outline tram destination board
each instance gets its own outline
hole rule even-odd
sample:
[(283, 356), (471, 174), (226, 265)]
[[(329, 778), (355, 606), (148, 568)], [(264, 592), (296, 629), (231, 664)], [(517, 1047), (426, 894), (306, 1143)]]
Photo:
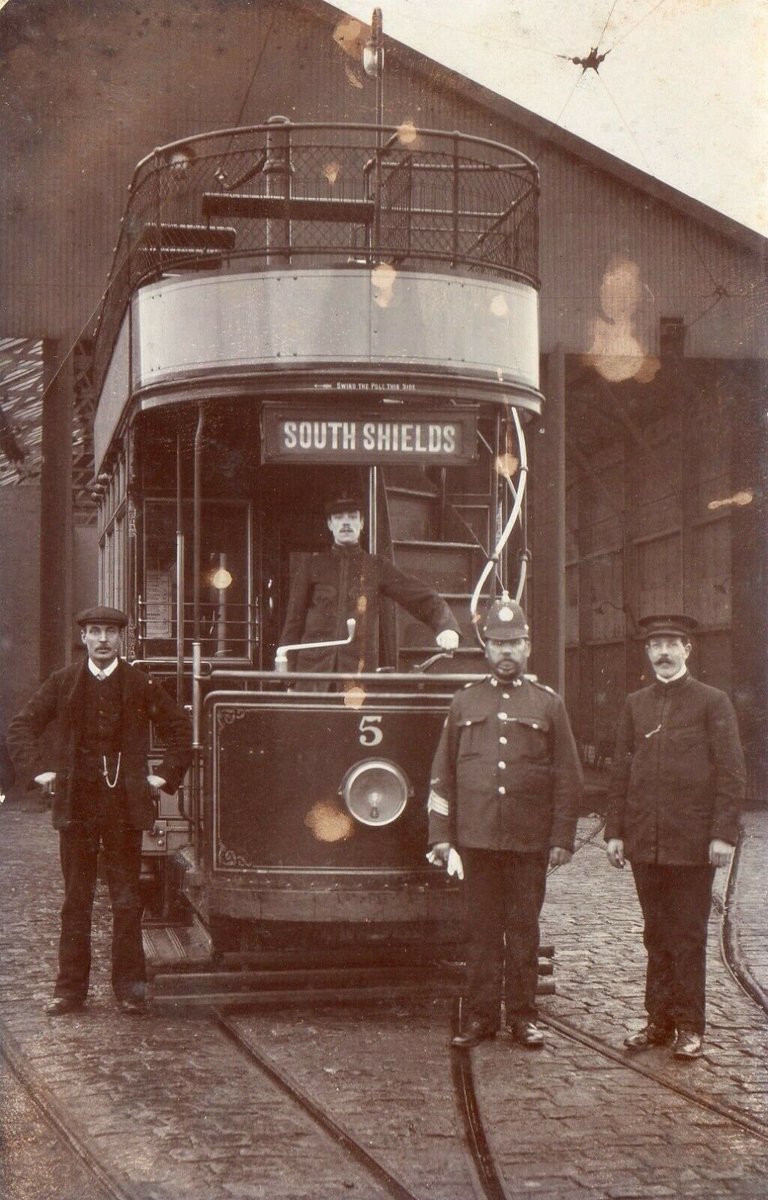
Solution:
[(451, 414), (417, 411), (392, 413), (377, 411), (330, 413), (327, 408), (297, 408), (278, 405), (265, 405), (263, 412), (262, 458), (264, 462), (310, 461), (337, 464), (427, 463), (435, 465), (468, 465), (476, 459), (476, 417), (470, 413)]

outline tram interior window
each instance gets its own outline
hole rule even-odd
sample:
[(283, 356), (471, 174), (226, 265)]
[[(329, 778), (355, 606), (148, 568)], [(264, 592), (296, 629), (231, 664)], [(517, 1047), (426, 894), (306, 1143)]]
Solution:
[[(203, 656), (251, 659), (256, 632), (249, 589), (249, 511), (246, 503), (206, 500), (201, 505), (201, 529), (200, 578), (196, 581), (200, 620), (200, 632)], [(145, 501), (143, 535), (144, 563), (141, 614), (141, 631), (146, 657), (174, 657), (176, 652), (177, 626), (177, 512), (175, 501), (158, 499)], [(183, 624), (185, 655), (189, 656), (194, 635), (194, 585), (193, 512), (191, 503), (184, 503), (182, 511), (182, 531), (184, 535), (184, 569)]]
[(124, 519), (122, 513), (106, 531), (100, 542), (100, 593), (105, 603), (120, 608), (125, 607), (124, 584), (124, 556), (125, 552)]

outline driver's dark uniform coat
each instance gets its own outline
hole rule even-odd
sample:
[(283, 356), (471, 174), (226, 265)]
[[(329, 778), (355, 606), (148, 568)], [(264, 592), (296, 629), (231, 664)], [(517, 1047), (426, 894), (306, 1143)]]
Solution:
[(622, 838), (626, 857), (633, 862), (667, 865), (706, 865), (709, 860), (709, 842), (716, 838), (735, 846), (738, 836), (738, 818), (745, 791), (745, 767), (734, 708), (725, 693), (686, 674), (671, 683), (656, 682), (628, 696), (618, 728), (609, 789), (605, 839)]
[(375, 669), (378, 664), (377, 652), (380, 595), (393, 600), (437, 633), (450, 629), (459, 632), (459, 627), (447, 603), (425, 583), (401, 571), (383, 556), (368, 553), (360, 547), (333, 546), (329, 551), (304, 555), (301, 559), (291, 585), (285, 623), (280, 638), (281, 645), (337, 640), (347, 637), (347, 618), (355, 618), (356, 626), (352, 642), (347, 645), (298, 652), (294, 656), (296, 670), (318, 672), (332, 671), (350, 674)]

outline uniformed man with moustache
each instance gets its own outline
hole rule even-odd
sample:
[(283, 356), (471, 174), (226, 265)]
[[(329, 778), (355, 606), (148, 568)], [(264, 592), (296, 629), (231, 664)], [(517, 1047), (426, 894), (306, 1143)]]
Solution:
[[(363, 551), (359, 543), (364, 524), (360, 500), (344, 495), (326, 503), (327, 525), (333, 539), (330, 551), (303, 555), (291, 585), (285, 623), (280, 638), (281, 645), (341, 640), (347, 636), (347, 622), (350, 617), (356, 621), (351, 643), (292, 652), (292, 669), (313, 672), (337, 672), (348, 675), (375, 670), (378, 665), (379, 596), (384, 596), (398, 603), (417, 619), (429, 625), (435, 633), (438, 646), (445, 651), (455, 650), (459, 643), (459, 627), (446, 601), (424, 582), (399, 570), (388, 558)], [(323, 683), (316, 690), (327, 689), (332, 685)]]
[(617, 868), (630, 861), (643, 918), (647, 963), (645, 997), (647, 1026), (626, 1038), (624, 1045), (631, 1052), (670, 1044), (677, 1060), (700, 1058), (705, 1024), (706, 941), (715, 868), (727, 864), (738, 836), (738, 816), (745, 792), (745, 766), (734, 709), (725, 692), (697, 681), (686, 668), (692, 647), (690, 637), (698, 622), (684, 615), (653, 615), (639, 621), (656, 682), (628, 696), (618, 728), (611, 774), (605, 835), (609, 861)]
[(570, 862), (583, 784), (577, 749), (562, 699), (550, 688), (524, 673), (530, 652), (529, 626), (521, 606), (505, 595), (491, 606), (484, 625), (485, 655), (493, 674), (461, 690), (452, 701), (433, 764), (428, 806), (430, 859), (463, 873), (467, 964), (465, 1026), (451, 1044), (464, 1049), (494, 1036), (499, 1028), (502, 994), (504, 1000), (506, 1029), (515, 1041), (528, 1048), (540, 1048), (545, 1038), (536, 1024), (539, 940), (539, 918), (545, 896), (547, 868)]
[[(61, 915), (58, 974), (53, 999), (45, 1011), (52, 1017), (82, 1009), (88, 992), (91, 957), (91, 917), (97, 877), (97, 861), (101, 848), (112, 907), (112, 986), (120, 1008), (128, 1015), (145, 1012), (145, 962), (142, 943), (140, 882), (142, 830), (152, 830), (156, 816), (153, 789), (175, 793), (192, 759), (191, 728), (186, 716), (159, 685), (120, 658), (122, 633), (129, 619), (120, 609), (98, 606), (80, 613), (76, 619), (86, 651), (84, 660), (52, 674), (9, 724), (7, 742), (19, 776), (28, 777), (38, 749), (38, 739), (50, 725), (55, 733), (48, 770), (34, 777), (41, 785), (55, 784), (52, 812), (53, 826), (59, 830), (64, 899)], [(164, 744), (163, 762), (150, 774), (148, 764), (150, 726), (154, 725)]]

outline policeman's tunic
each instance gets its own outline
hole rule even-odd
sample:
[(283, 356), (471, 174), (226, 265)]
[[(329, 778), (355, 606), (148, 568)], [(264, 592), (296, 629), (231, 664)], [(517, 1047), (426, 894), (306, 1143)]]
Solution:
[(572, 851), (583, 775), (563, 701), (553, 690), (527, 677), (506, 683), (490, 677), (461, 691), (453, 698), (433, 764), (429, 810), (429, 843), (446, 842), (463, 847), (524, 852), (558, 846)]
[(429, 843), (448, 842), (459, 847), (464, 866), (464, 891), (467, 950), (467, 1018), (492, 1031), (498, 1028), (503, 991), (507, 1021), (534, 1019), (538, 970), (539, 916), (544, 898), (549, 847), (573, 848), (583, 776), (563, 700), (550, 689), (528, 678), (505, 682), (490, 677), (459, 692), (452, 701), (433, 764), (429, 809)]

